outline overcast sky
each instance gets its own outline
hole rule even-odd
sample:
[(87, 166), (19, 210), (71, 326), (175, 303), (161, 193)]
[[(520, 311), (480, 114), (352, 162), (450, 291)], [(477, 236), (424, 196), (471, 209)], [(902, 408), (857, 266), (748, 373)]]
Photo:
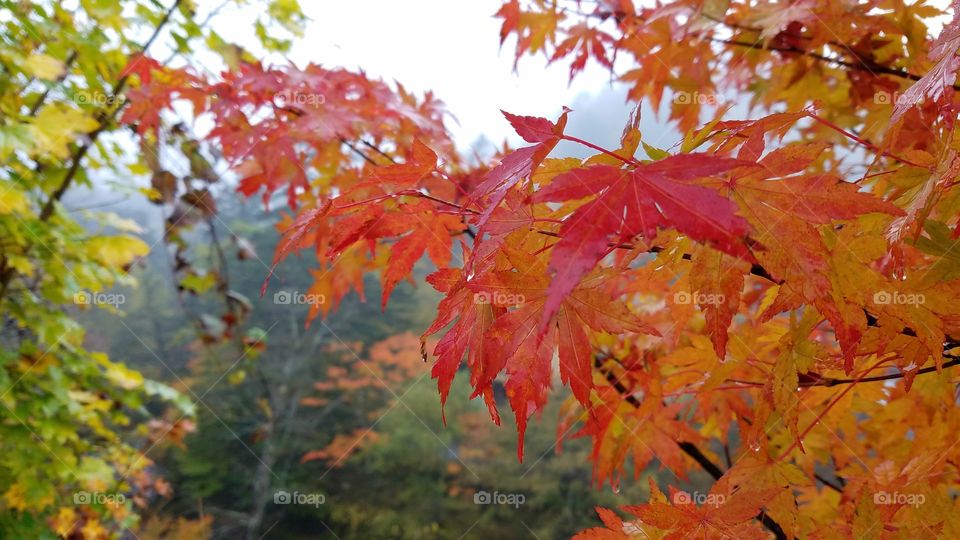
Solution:
[[(574, 107), (568, 131), (603, 145), (614, 145), (630, 108), (624, 102), (625, 90), (621, 85), (611, 86), (609, 73), (593, 62), (569, 85), (567, 60), (549, 66), (542, 55), (522, 58), (514, 73), (514, 38), (499, 47), (500, 20), (492, 17), (502, 4), (502, 0), (299, 0), (302, 8), (309, 19), (304, 38), (296, 38), (289, 58), (299, 66), (311, 62), (327, 66), (364, 70), (372, 76), (400, 83), (419, 94), (431, 89), (457, 119), (448, 123), (459, 149), (466, 154), (481, 135), (498, 146), (506, 137), (513, 146), (522, 145), (500, 113), (501, 109), (517, 114), (556, 118), (563, 106)], [(241, 9), (231, 4), (212, 21), (215, 29), (228, 40), (253, 50), (259, 56), (251, 23), (264, 4), (256, 3)], [(651, 110), (645, 109), (642, 126), (645, 140), (656, 146), (670, 147), (680, 136), (656, 122)], [(223, 0), (199, 0), (201, 17)], [(940, 33), (941, 20), (930, 24), (932, 34)], [(932, 5), (945, 6), (949, 0), (931, 0)], [(277, 64), (285, 59), (276, 55), (270, 59)]]
[[(517, 74), (513, 73), (514, 43), (510, 40), (499, 50), (499, 20), (492, 17), (502, 3), (498, 0), (375, 0), (355, 1), (301, 0), (302, 9), (310, 19), (304, 38), (296, 40), (289, 57), (299, 66), (312, 62), (331, 67), (362, 68), (370, 75), (389, 81), (395, 80), (417, 93), (432, 90), (459, 122), (449, 124), (459, 146), (465, 150), (482, 134), (498, 145), (512, 131), (498, 110), (502, 109), (516, 114), (555, 117), (564, 105), (571, 106), (582, 93), (596, 94), (610, 89), (608, 73), (593, 64), (569, 86), (566, 62), (548, 66), (542, 57), (521, 59)], [(247, 47), (254, 43), (250, 13), (230, 7), (215, 18), (214, 28), (227, 39)], [(200, 5), (219, 5), (218, 0), (204, 0)], [(622, 93), (618, 93), (618, 106), (623, 103)]]

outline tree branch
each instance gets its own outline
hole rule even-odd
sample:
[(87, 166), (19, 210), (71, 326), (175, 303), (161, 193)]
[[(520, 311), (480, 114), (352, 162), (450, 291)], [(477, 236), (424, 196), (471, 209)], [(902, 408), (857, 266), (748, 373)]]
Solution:
[[(352, 151), (363, 159), (368, 163), (375, 166), (379, 164), (359, 149), (348, 140), (342, 136), (336, 136), (340, 142), (348, 147)], [(285, 107), (283, 110), (287, 110)]]
[[(905, 70), (879, 64), (869, 58), (865, 58), (848, 45), (844, 43), (833, 41), (827, 43), (838, 50), (845, 51), (855, 58), (855, 63), (842, 58), (832, 57), (794, 46), (776, 46), (766, 45), (759, 41), (752, 42), (733, 39), (725, 39), (708, 36), (703, 39), (716, 43), (765, 51), (795, 54), (808, 57), (819, 62), (827, 63), (873, 74), (883, 74), (915, 81), (921, 80), (922, 76), (911, 73)], [(699, 15), (735, 30), (760, 33), (763, 29), (726, 21), (701, 12)], [(813, 39), (811, 37), (783, 32), (785, 36), (807, 40)], [(632, 14), (640, 21), (647, 22), (643, 16)], [(954, 90), (960, 90), (960, 84), (953, 84)], [(589, 14), (602, 18), (601, 14)]]
[[(864, 71), (873, 74), (884, 74), (917, 81), (923, 77), (905, 71), (885, 66), (857, 57), (858, 63), (851, 62), (843, 59), (824, 55), (796, 47), (789, 47), (765, 45), (759, 42), (750, 42), (709, 37), (705, 40), (717, 43), (753, 49), (796, 54), (814, 59), (821, 62), (828, 63), (860, 71)], [(953, 85), (954, 89), (960, 90), (960, 85)], [(845, 44), (843, 47), (850, 50)]]
[[(901, 371), (897, 373), (878, 376), (865, 377), (858, 379), (849, 379), (819, 378), (811, 380), (801, 381), (798, 386), (805, 387), (814, 387), (818, 386), (831, 387), (836, 385), (883, 381), (899, 379), (905, 376)], [(945, 369), (960, 364), (960, 357), (955, 357), (951, 355), (943, 355), (954, 359), (941, 365), (940, 369)], [(935, 365), (920, 369), (916, 372), (915, 376), (933, 372), (939, 370)]]
[[(828, 479), (824, 477), (818, 473), (814, 473), (814, 478), (819, 481), (827, 487), (839, 493), (843, 493), (843, 489), (841, 486), (834, 483)], [(842, 481), (842, 478), (838, 477), (838, 480)]]
[[(98, 128), (88, 135), (88, 140), (74, 152), (71, 165), (58, 188), (54, 191), (42, 209), (39, 218), (43, 222), (50, 218), (54, 210), (55, 203), (59, 201), (71, 184), (78, 170), (82, 160), (94, 144), (101, 133), (106, 130), (109, 122), (123, 107), (126, 102), (122, 102), (113, 112), (108, 109), (102, 109), (97, 115), (96, 119), (99, 124)], [(152, 34), (140, 49), (140, 54), (145, 53), (157, 38), (170, 19), (182, 0), (175, 0), (157, 25)], [(120, 77), (111, 90), (111, 95), (116, 96), (122, 91), (131, 75), (127, 73)]]
[(397, 163), (395, 159), (391, 156), (382, 150), (376, 145), (365, 140), (361, 138), (360, 141), (362, 144), (373, 150), (377, 153), (384, 157), (393, 164)]

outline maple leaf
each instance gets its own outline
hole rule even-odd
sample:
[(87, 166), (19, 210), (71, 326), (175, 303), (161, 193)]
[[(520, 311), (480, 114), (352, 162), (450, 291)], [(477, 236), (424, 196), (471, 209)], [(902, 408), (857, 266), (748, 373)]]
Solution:
[(518, 37), (515, 66), (525, 51), (535, 52), (544, 49), (548, 39), (552, 38), (558, 22), (556, 11), (548, 13), (538, 13), (534, 11), (522, 11), (518, 0), (508, 0), (498, 11), (494, 16), (503, 19), (500, 31), (500, 42), (501, 46), (511, 33), (516, 33)]
[(710, 336), (719, 359), (725, 357), (728, 337), (727, 331), (738, 309), (744, 285), (744, 275), (750, 271), (750, 265), (743, 261), (709, 248), (704, 247), (695, 251), (691, 259), (693, 263), (690, 273), (690, 283), (693, 290), (697, 292), (696, 300), (706, 318), (706, 330)]
[(612, 62), (607, 56), (605, 43), (609, 45), (614, 44), (612, 36), (594, 27), (590, 27), (583, 22), (567, 29), (566, 32), (569, 37), (557, 44), (555, 51), (550, 60), (552, 62), (568, 55), (575, 50), (580, 49), (575, 58), (570, 64), (570, 77), (571, 81), (584, 69), (588, 60), (592, 55), (600, 64), (608, 68), (612, 68)]
[[(448, 215), (436, 215), (428, 204), (420, 202), (423, 204), (408, 204), (401, 211), (405, 221), (411, 227), (410, 231), (399, 239), (391, 248), (387, 269), (383, 274), (382, 308), (385, 309), (392, 290), (398, 283), (412, 272), (414, 265), (426, 252), (435, 265), (442, 267), (447, 266), (451, 258), (452, 241), (450, 231), (462, 229), (462, 224), (457, 217)], [(375, 228), (367, 238), (376, 238)]]
[(790, 328), (779, 341), (781, 350), (775, 361), (766, 389), (765, 396), (772, 403), (774, 410), (780, 413), (783, 422), (794, 436), (799, 447), (803, 449), (797, 425), (800, 411), (801, 399), (797, 391), (801, 374), (805, 374), (810, 370), (813, 359), (817, 351), (815, 346), (808, 338), (819, 321), (819, 317), (813, 311), (805, 313), (799, 322), (792, 316)]
[[(537, 326), (545, 308), (550, 282), (544, 272), (544, 263), (527, 258), (515, 271), (495, 271), (475, 277), (469, 284), (472, 289), (495, 300), (520, 301), (516, 308), (498, 317), (487, 336), (490, 344), (502, 359), (509, 375), (516, 366), (510, 361), (515, 360), (522, 362), (540, 352), (539, 347), (545, 343), (552, 352), (554, 343), (558, 346), (561, 381), (570, 385), (575, 397), (584, 405), (589, 403), (592, 384), (592, 369), (593, 357), (585, 329), (616, 334), (630, 333), (659, 335), (658, 331), (644, 322), (620, 302), (610, 303), (603, 289), (605, 281), (609, 276), (599, 275), (581, 284), (561, 303), (557, 324), (557, 334), (551, 332), (549, 339), (539, 340)], [(520, 364), (515, 377), (518, 385), (540, 380), (525, 371), (527, 364)], [(518, 398), (514, 408), (519, 420), (525, 410), (522, 398)], [(498, 371), (490, 370), (480, 382), (492, 382)], [(512, 253), (511, 260), (516, 263), (525, 259), (522, 254)], [(549, 364), (543, 371), (550, 372)], [(532, 391), (530, 395), (540, 394)]]
[(376, 167), (370, 173), (368, 179), (358, 185), (355, 189), (359, 189), (371, 185), (377, 185), (382, 186), (386, 184), (402, 188), (414, 186), (436, 168), (437, 158), (436, 153), (419, 139), (414, 139), (409, 159), (405, 162), (382, 167)]
[[(755, 252), (760, 264), (782, 284), (776, 301), (766, 310), (765, 318), (807, 303), (815, 305), (832, 323), (843, 348), (848, 369), (852, 368), (852, 362), (866, 322), (862, 315), (862, 311), (835, 294), (836, 288), (832, 280), (837, 268), (824, 254), (827, 250), (815, 226), (839, 220), (850, 220), (869, 213), (879, 213), (897, 216), (904, 214), (900, 208), (831, 174), (798, 174), (816, 160), (825, 148), (821, 143), (789, 145), (770, 153), (760, 161), (760, 166), (726, 184), (707, 178), (698, 182), (730, 193), (756, 232), (754, 240), (765, 247)], [(750, 144), (756, 129), (765, 130), (780, 123), (751, 126), (751, 138), (741, 147), (740, 154)], [(750, 153), (761, 151), (756, 146)]]
[(604, 387), (597, 393), (605, 405), (591, 408), (589, 417), (579, 435), (589, 435), (593, 442), (592, 457), (593, 463), (593, 475), (597, 486), (602, 486), (605, 481), (615, 487), (619, 485), (621, 472), (624, 470), (628, 456), (632, 459), (634, 471), (642, 471), (655, 460), (674, 474), (684, 476), (689, 468), (677, 444), (684, 441), (697, 442), (701, 436), (676, 418), (684, 405), (676, 403), (665, 406), (654, 399), (646, 399), (639, 408), (624, 402), (622, 393), (615, 388)]
[[(629, 540), (630, 538), (647, 537), (645, 533), (637, 527), (630, 523), (626, 523), (612, 510), (598, 506), (594, 508), (606, 528), (592, 528), (581, 531), (572, 537), (575, 540)], [(633, 533), (640, 533), (642, 536)]]
[(530, 143), (543, 143), (560, 137), (563, 133), (563, 126), (558, 123), (554, 123), (544, 118), (528, 116), (520, 116), (509, 113), (505, 111), (500, 111), (505, 117), (517, 133), (526, 141)]
[(784, 489), (779, 488), (725, 492), (730, 481), (725, 478), (717, 482), (708, 494), (700, 494), (705, 502), (701, 505), (688, 493), (670, 486), (669, 497), (665, 497), (651, 477), (649, 481), (651, 494), (649, 503), (621, 508), (639, 519), (626, 522), (615, 513), (606, 509), (596, 508), (607, 529), (590, 529), (574, 537), (578, 539), (619, 539), (659, 537), (672, 540), (679, 540), (690, 537), (715, 539), (730, 538), (753, 538), (760, 539), (768, 537), (752, 520), (757, 516), (763, 506)]
[(748, 260), (752, 257), (743, 242), (750, 230), (745, 220), (737, 214), (737, 207), (733, 202), (710, 189), (690, 184), (688, 180), (702, 176), (713, 175), (747, 165), (737, 160), (712, 155), (698, 154), (676, 156), (628, 170), (607, 166), (596, 166), (574, 170), (556, 177), (547, 185), (533, 194), (531, 202), (559, 202), (595, 196), (565, 219), (559, 233), (561, 239), (552, 250), (550, 267), (554, 274), (540, 326), (544, 329), (558, 308), (564, 296), (574, 289), (579, 281), (609, 251), (608, 244), (615, 235), (624, 241), (639, 235), (649, 239), (654, 238), (660, 229), (674, 228), (696, 240), (708, 243), (725, 252)]
[(495, 17), (504, 18), (500, 31), (500, 45), (502, 46), (504, 42), (511, 32), (515, 31), (518, 25), (520, 14), (520, 6), (518, 0), (510, 0), (502, 5), (495, 15)]
[(487, 173), (471, 194), (471, 200), (486, 200), (486, 209), (476, 221), (481, 230), (494, 211), (506, 197), (508, 192), (524, 178), (528, 178), (559, 141), (563, 134), (569, 109), (565, 108), (556, 124), (542, 118), (517, 116), (502, 112), (520, 136), (529, 142), (537, 142), (532, 146), (520, 148), (503, 157), (498, 165)]
[(507, 235), (514, 231), (532, 228), (534, 221), (533, 211), (525, 201), (525, 195), (515, 190), (508, 193), (503, 204), (494, 210), (485, 226), (485, 231), (491, 238), (484, 240), (485, 245), (495, 244), (499, 240), (505, 240)]
[(955, 177), (960, 171), (960, 161), (955, 151), (951, 150), (937, 168), (912, 196), (901, 215), (891, 223), (887, 231), (887, 237), (891, 244), (891, 251), (894, 256), (894, 270), (902, 275), (903, 256), (902, 251), (902, 241), (911, 238), (915, 239), (920, 235), (924, 224), (934, 206), (943, 194), (942, 189), (946, 179)]
[(139, 55), (132, 58), (123, 72), (124, 78), (136, 73), (140, 86), (129, 90), (123, 96), (129, 104), (121, 118), (121, 122), (127, 124), (136, 124), (137, 132), (142, 135), (156, 130), (160, 122), (160, 113), (171, 105), (176, 98), (189, 99), (192, 103), (196, 112), (201, 114), (206, 108), (205, 103), (208, 97), (205, 93), (201, 81), (186, 69), (174, 69), (161, 66), (156, 60)]
[[(437, 316), (431, 326), (425, 331), (422, 339), (439, 331), (453, 322), (454, 324), (437, 343), (433, 352), (437, 358), (431, 370), (432, 378), (437, 378), (442, 407), (446, 404), (452, 382), (465, 356), (471, 373), (471, 383), (483, 397), (494, 422), (499, 426), (500, 418), (494, 400), (492, 385), (479, 385), (480, 375), (487, 370), (486, 365), (494, 361), (489, 349), (484, 347), (484, 335), (491, 325), (496, 315), (503, 312), (503, 308), (498, 308), (488, 303), (478, 302), (474, 292), (466, 287), (466, 280), (461, 270), (449, 268), (439, 270), (427, 277), (427, 281), (437, 290), (447, 295), (440, 302)], [(445, 412), (442, 417), (446, 423)]]
[(323, 220), (324, 220), (332, 205), (331, 201), (327, 201), (323, 206), (309, 210), (301, 214), (284, 233), (276, 248), (274, 258), (270, 270), (261, 287), (261, 296), (265, 294), (268, 283), (279, 263), (295, 249), (301, 248), (305, 237)]
[(60, 158), (66, 158), (69, 154), (68, 144), (79, 135), (94, 132), (100, 127), (97, 120), (70, 106), (58, 103), (46, 106), (39, 112), (30, 125), (30, 132), (33, 138), (31, 151), (36, 154), (48, 154)]
[(156, 60), (141, 53), (131, 55), (128, 60), (121, 73), (121, 77), (128, 77), (135, 74), (143, 84), (148, 84), (152, 82), (154, 71), (162, 72), (165, 68)]
[(801, 23), (815, 20), (814, 3), (809, 1), (800, 1), (787, 4), (775, 3), (761, 7), (754, 12), (749, 22), (763, 29), (760, 35), (762, 39), (770, 39), (778, 34), (792, 23)]
[(956, 54), (960, 48), (960, 0), (952, 0), (953, 18), (948, 24), (944, 26), (936, 40), (931, 45), (929, 51), (929, 59), (936, 63), (925, 75), (918, 80), (897, 99), (890, 118), (890, 124), (896, 123), (909, 109), (922, 103), (926, 96), (936, 101), (940, 99), (946, 92), (951, 91), (956, 78), (957, 71), (960, 66), (960, 58)]
[(784, 489), (777, 488), (729, 493), (722, 492), (726, 482), (722, 481), (717, 482), (705, 498), (707, 502), (699, 507), (690, 495), (670, 487), (670, 500), (672, 504), (665, 502), (655, 502), (628, 508), (630, 512), (638, 517), (641, 522), (671, 533), (664, 538), (677, 539), (693, 536), (707, 538), (766, 538), (767, 534), (753, 521), (766, 503)]
[[(488, 270), (467, 280), (459, 273), (436, 273), (431, 279), (458, 279), (455, 287), (443, 282), (434, 285), (448, 296), (443, 300), (437, 319), (425, 335), (438, 331), (459, 315), (458, 324), (439, 341), (435, 353), (439, 357), (433, 369), (444, 401), (457, 366), (468, 346), (473, 358), (468, 360), (474, 392), (473, 397), (491, 394), (493, 381), (502, 371), (507, 373), (506, 392), (518, 424), (518, 454), (522, 461), (524, 436), (528, 417), (545, 405), (550, 381), (552, 352), (558, 350), (561, 381), (570, 386), (576, 398), (584, 405), (589, 404), (593, 378), (592, 369), (593, 359), (587, 329), (616, 334), (631, 332), (658, 335), (657, 331), (620, 304), (610, 304), (602, 290), (604, 279), (600, 276), (578, 288), (562, 303), (556, 329), (547, 339), (539, 339), (537, 329), (550, 281), (544, 273), (545, 264), (537, 258), (505, 245), (511, 261), (518, 266), (511, 270)], [(450, 335), (464, 324), (473, 329), (460, 339)]]

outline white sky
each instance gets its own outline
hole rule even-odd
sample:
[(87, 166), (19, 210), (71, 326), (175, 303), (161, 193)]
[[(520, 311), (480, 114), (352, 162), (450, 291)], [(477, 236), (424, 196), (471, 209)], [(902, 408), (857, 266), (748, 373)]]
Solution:
[[(594, 93), (609, 89), (609, 74), (593, 64), (568, 87), (567, 63), (562, 60), (548, 67), (543, 57), (521, 59), (517, 74), (513, 73), (514, 40), (510, 38), (499, 51), (499, 20), (492, 17), (502, 3), (498, 0), (337, 0), (299, 0), (309, 19), (304, 37), (296, 40), (289, 56), (299, 67), (311, 62), (331, 67), (362, 68), (370, 75), (391, 82), (395, 80), (419, 94), (431, 89), (460, 123), (450, 121), (449, 126), (459, 147), (465, 151), (482, 134), (498, 145), (509, 135), (512, 143), (520, 143), (500, 113), (500, 109), (516, 114), (555, 117), (564, 105), (571, 106), (577, 96), (585, 92)], [(226, 39), (249, 48), (253, 42), (250, 12), (228, 7), (213, 20), (213, 27)], [(203, 0), (200, 4), (206, 9), (219, 4), (219, 0)]]
[[(499, 48), (500, 19), (492, 17), (503, 2), (497, 0), (299, 0), (308, 20), (304, 37), (295, 39), (289, 58), (301, 67), (310, 62), (330, 67), (365, 70), (369, 76), (397, 82), (419, 94), (431, 89), (458, 121), (447, 121), (460, 151), (466, 154), (481, 135), (497, 146), (506, 138), (514, 147), (523, 144), (500, 114), (500, 109), (517, 114), (555, 118), (565, 104), (576, 110), (570, 119), (570, 131), (602, 129), (595, 136), (609, 131), (613, 144), (627, 116), (623, 85), (611, 90), (609, 73), (592, 60), (572, 84), (568, 84), (568, 58), (548, 66), (542, 55), (522, 57), (516, 74), (513, 70), (514, 37)], [(230, 4), (211, 23), (226, 40), (242, 45), (261, 57), (251, 23), (266, 3), (256, 2), (242, 9)], [(642, 124), (646, 140), (669, 147), (679, 135), (656, 121), (646, 105)], [(201, 18), (223, 0), (199, 0)], [(931, 21), (931, 32), (938, 35), (943, 21)], [(931, 0), (930, 4), (945, 7), (949, 0)], [(284, 62), (284, 57), (274, 56), (267, 58), (275, 64)]]

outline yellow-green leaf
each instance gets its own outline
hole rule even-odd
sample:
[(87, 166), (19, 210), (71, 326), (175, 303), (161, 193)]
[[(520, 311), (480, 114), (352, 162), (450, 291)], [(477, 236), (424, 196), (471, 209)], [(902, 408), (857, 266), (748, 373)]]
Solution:
[(217, 276), (212, 273), (207, 273), (202, 275), (198, 274), (191, 274), (185, 277), (180, 282), (180, 286), (197, 294), (202, 294), (211, 288), (216, 282)]
[(30, 55), (25, 62), (25, 70), (31, 75), (38, 78), (48, 80), (57, 80), (65, 71), (65, 65), (60, 61), (46, 54), (41, 54)]
[(99, 125), (93, 118), (79, 110), (67, 106), (61, 103), (55, 103), (43, 108), (31, 125), (34, 137), (34, 154), (49, 153), (60, 159), (68, 158), (69, 152), (68, 145), (78, 133), (87, 133), (96, 129)]
[(140, 239), (127, 236), (100, 236), (91, 238), (87, 243), (88, 254), (105, 265), (112, 267), (121, 267), (129, 263), (137, 257), (144, 256), (149, 253), (149, 246)]
[(0, 183), (0, 214), (12, 214), (10, 213), (22, 214), (29, 211), (29, 202), (25, 194), (17, 187), (11, 183), (5, 182)]

